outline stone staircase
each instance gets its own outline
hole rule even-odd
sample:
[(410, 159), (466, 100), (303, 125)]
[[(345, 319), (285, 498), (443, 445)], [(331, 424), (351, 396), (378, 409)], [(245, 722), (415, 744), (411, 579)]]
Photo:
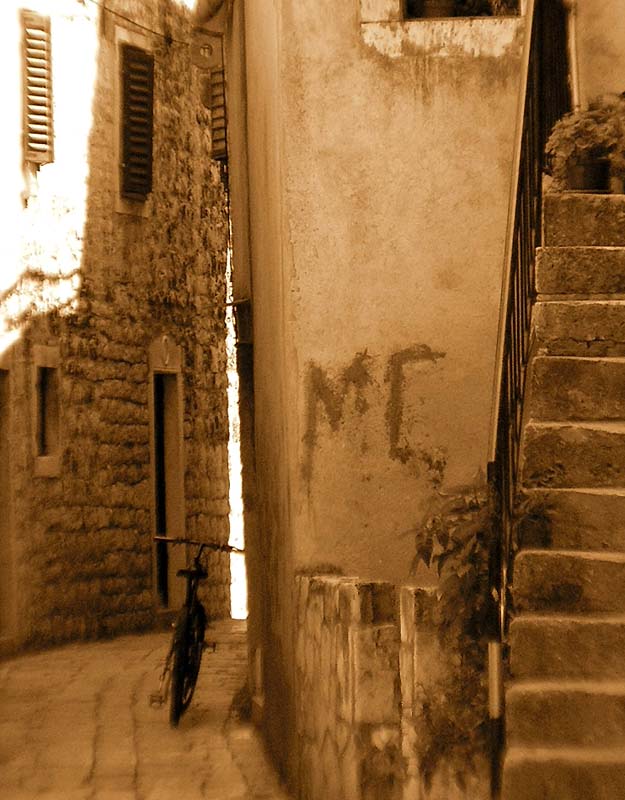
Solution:
[(562, 194), (544, 197), (544, 245), (538, 255), (537, 278), (538, 299), (533, 316), (533, 354), (528, 372), (529, 390), (522, 448), (522, 483), (529, 492), (546, 494), (554, 506), (552, 525), (524, 544), (514, 562), (512, 586), (515, 615), (510, 627), (511, 681), (506, 692), (506, 750), (502, 795), (504, 800), (625, 800), (625, 195)]

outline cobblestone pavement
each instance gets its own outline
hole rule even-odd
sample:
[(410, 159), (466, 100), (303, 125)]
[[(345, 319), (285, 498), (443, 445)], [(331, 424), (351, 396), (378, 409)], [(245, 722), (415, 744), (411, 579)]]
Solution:
[(217, 652), (206, 651), (192, 704), (176, 730), (168, 725), (168, 707), (151, 708), (147, 697), (158, 688), (159, 671), (167, 650), (169, 633), (152, 633), (93, 643), (80, 643), (0, 661), (0, 799), (6, 800), (262, 800), (289, 800), (267, 760), (258, 734), (250, 723), (239, 721), (230, 711), (234, 697), (244, 684), (246, 671), (245, 622), (223, 621), (206, 637), (217, 640)]

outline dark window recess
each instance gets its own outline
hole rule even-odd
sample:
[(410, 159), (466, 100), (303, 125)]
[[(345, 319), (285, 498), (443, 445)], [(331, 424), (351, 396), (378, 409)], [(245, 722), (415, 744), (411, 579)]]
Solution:
[(405, 0), (405, 15), (406, 19), (428, 18), (468, 17), (477, 16), (514, 15), (518, 13), (518, 0)]
[(44, 367), (37, 367), (37, 455), (42, 456), (52, 455), (58, 450), (59, 442), (59, 409), (58, 372), (56, 368)]
[(121, 192), (122, 196), (143, 201), (152, 189), (153, 108), (154, 59), (152, 55), (139, 48), (129, 45), (123, 45), (121, 49), (122, 61), (122, 73)]
[(211, 69), (210, 78), (210, 99), (211, 121), (211, 137), (212, 145), (211, 154), (213, 159), (222, 160), (227, 159), (226, 118), (225, 85), (224, 68)]
[(39, 165), (54, 161), (51, 52), (50, 19), (28, 11), (21, 11), (22, 35), (23, 89), (23, 144), (25, 161)]

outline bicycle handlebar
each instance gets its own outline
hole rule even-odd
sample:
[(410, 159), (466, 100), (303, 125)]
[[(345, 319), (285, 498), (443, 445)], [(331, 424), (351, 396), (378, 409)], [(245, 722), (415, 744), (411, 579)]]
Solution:
[(152, 538), (156, 541), (160, 541), (167, 542), (171, 544), (187, 544), (210, 549), (216, 551), (226, 552), (245, 553), (244, 549), (240, 549), (227, 544), (221, 544), (210, 542), (202, 542), (195, 540), (183, 538), (172, 538), (164, 536), (159, 536), (157, 535)]

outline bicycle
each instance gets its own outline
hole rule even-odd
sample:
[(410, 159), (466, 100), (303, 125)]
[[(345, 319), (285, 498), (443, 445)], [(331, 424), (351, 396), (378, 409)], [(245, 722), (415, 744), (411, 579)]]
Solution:
[(192, 559), (191, 566), (178, 570), (177, 575), (186, 579), (186, 589), (185, 600), (176, 620), (170, 648), (160, 678), (158, 692), (150, 694), (150, 705), (161, 706), (167, 701), (167, 695), (171, 694), (169, 719), (171, 727), (177, 727), (180, 718), (189, 706), (194, 693), (204, 649), (210, 645), (215, 652), (216, 642), (205, 643), (205, 632), (208, 620), (205, 609), (198, 597), (199, 583), (209, 577), (201, 559), (204, 549), (223, 552), (244, 552), (238, 548), (228, 545), (195, 541), (190, 539), (155, 536), (153, 540), (176, 544), (184, 544), (194, 546), (198, 548)]

